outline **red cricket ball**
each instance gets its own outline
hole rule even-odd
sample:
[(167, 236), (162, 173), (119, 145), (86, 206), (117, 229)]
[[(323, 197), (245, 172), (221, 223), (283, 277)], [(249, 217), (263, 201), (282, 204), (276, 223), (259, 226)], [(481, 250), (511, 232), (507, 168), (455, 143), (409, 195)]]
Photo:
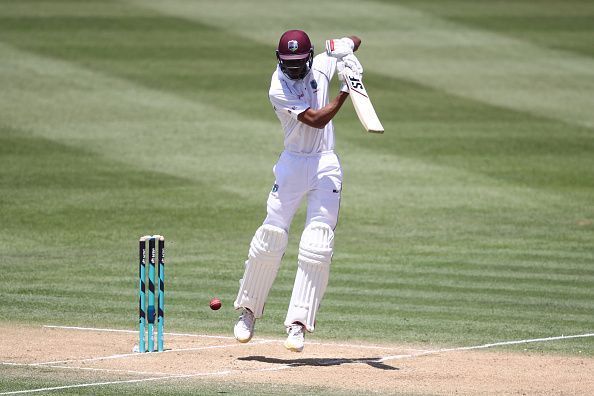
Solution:
[(213, 300), (212, 298), (209, 305), (212, 310), (217, 310), (221, 308), (222, 304), (221, 300), (217, 298), (213, 298)]

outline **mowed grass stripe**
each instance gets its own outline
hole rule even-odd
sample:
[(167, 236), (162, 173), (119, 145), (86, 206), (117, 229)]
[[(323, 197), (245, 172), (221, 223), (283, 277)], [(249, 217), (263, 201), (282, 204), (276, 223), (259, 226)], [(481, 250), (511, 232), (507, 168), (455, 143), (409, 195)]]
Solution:
[[(70, 250), (63, 250), (63, 243), (77, 243), (77, 250), (83, 250), (86, 246), (97, 247), (97, 241), (119, 241), (133, 229), (142, 233), (142, 228), (153, 228), (152, 222), (181, 225), (197, 210), (214, 214), (196, 224), (192, 222), (192, 228), (212, 238), (220, 238), (212, 222), (243, 212), (247, 218), (258, 207), (250, 207), (245, 201), (240, 205), (232, 200), (222, 202), (209, 199), (216, 187), (190, 180), (156, 172), (139, 170), (132, 166), (126, 168), (105, 158), (90, 154), (85, 150), (63, 145), (43, 138), (23, 136), (25, 132), (5, 129), (0, 129), (4, 133), (0, 139), (5, 166), (0, 174), (6, 186), (11, 186), (4, 198), (7, 204), (0, 209), (5, 218), (3, 231), (12, 240), (18, 238), (28, 246), (20, 251), (27, 257), (39, 249), (46, 253), (53, 248), (59, 250), (65, 255), (74, 256)], [(17, 256), (19, 251), (12, 251), (9, 244), (5, 251), (12, 256)], [(48, 246), (42, 243), (49, 240), (55, 243)], [(168, 209), (163, 209), (166, 201)], [(46, 255), (39, 258), (47, 259)]]
[[(454, 262), (445, 263), (441, 266), (436, 266), (436, 261), (425, 258), (413, 265), (409, 264), (403, 265), (396, 259), (388, 264), (367, 263), (363, 262), (346, 260), (339, 256), (332, 270), (343, 276), (361, 276), (361, 268), (370, 269), (372, 276), (386, 276), (397, 271), (404, 273), (408, 277), (414, 276), (427, 277), (431, 276), (454, 277), (462, 276), (469, 279), (480, 278), (495, 280), (499, 279), (528, 280), (566, 283), (571, 285), (582, 284), (590, 286), (594, 275), (590, 266), (585, 266), (579, 269), (574, 268), (565, 270), (561, 268), (552, 270), (542, 268), (537, 261), (533, 262), (528, 266), (524, 267), (503, 265), (490, 263), (479, 264), (475, 262), (470, 262), (465, 265)], [(207, 275), (214, 280), (220, 279), (224, 280), (229, 274), (227, 269), (221, 268), (216, 271), (209, 267), (199, 267), (194, 270), (200, 274)], [(290, 267), (296, 259), (295, 257), (288, 257), (282, 264)], [(204, 261), (217, 260), (216, 256), (207, 257), (203, 255), (199, 258)], [(176, 257), (176, 262), (180, 263), (184, 262)], [(193, 257), (185, 261), (187, 262), (197, 259)]]
[[(113, 160), (152, 170), (194, 178), (208, 179), (212, 186), (216, 185), (212, 178), (227, 178), (226, 192), (252, 197), (244, 192), (246, 186), (258, 182), (267, 189), (271, 162), (277, 156), (278, 146), (266, 138), (276, 125), (229, 114), (210, 104), (208, 96), (200, 95), (205, 103), (201, 104), (173, 95), (168, 95), (158, 90), (151, 90), (81, 67), (15, 50), (7, 46), (2, 49), (10, 66), (7, 79), (37, 87), (30, 91), (18, 89), (16, 84), (9, 84), (1, 107), (6, 116), (4, 122), (26, 129), (50, 139), (60, 139), (69, 145), (81, 146)], [(250, 177), (238, 177), (235, 166), (228, 166), (243, 156), (245, 162), (260, 163), (262, 168)], [(233, 136), (238, 125), (251, 130), (250, 135)], [(31, 69), (36, 70), (35, 77), (31, 82)], [(47, 101), (47, 96), (59, 98), (55, 101)]]
[[(132, 38), (136, 36), (136, 31), (147, 24), (152, 24), (155, 17), (150, 18), (148, 17), (142, 17), (137, 20), (133, 18), (127, 18), (129, 19), (128, 23), (130, 24), (132, 33)], [(59, 20), (54, 21), (55, 18), (48, 18), (51, 22), (49, 25), (50, 32), (52, 29), (58, 29), (59, 33), (61, 30), (60, 29), (64, 29), (64, 24), (68, 29), (69, 24), (64, 22), (70, 19), (63, 20), (57, 19)], [(97, 18), (98, 20), (99, 28), (105, 24), (109, 26), (118, 26), (118, 29), (122, 29), (121, 27), (122, 25), (118, 19), (117, 23), (108, 19), (101, 18)], [(72, 18), (71, 22), (75, 24), (72, 27), (72, 29), (79, 30), (88, 25), (89, 25), (85, 19), (81, 20), (78, 18)], [(184, 27), (183, 23), (181, 28), (176, 22), (175, 29), (165, 24), (165, 30), (169, 31), (173, 30), (174, 34), (179, 33), (176, 29), (178, 29), (183, 33), (186, 29), (190, 29), (190, 27)], [(64, 57), (67, 59), (71, 59), (73, 55), (66, 51), (63, 54), (61, 49), (53, 49), (57, 53), (53, 53), (53, 56), (57, 56)], [(106, 61), (102, 58), (105, 57), (101, 54), (98, 55), (93, 53), (94, 60), (101, 62), (105, 62)], [(109, 72), (113, 72), (118, 73), (117, 68), (120, 66), (110, 66)], [(178, 88), (173, 81), (173, 85), (170, 85), (169, 88), (171, 90), (175, 90), (179, 91), (179, 86)], [(139, 77), (126, 75), (124, 71), (124, 75), (128, 78), (132, 78), (131, 79), (137, 82)], [(203, 90), (201, 86), (195, 86), (195, 92), (199, 92)], [(150, 85), (156, 83), (152, 80), (148, 81), (142, 82)], [(148, 51), (144, 50), (144, 58), (149, 57)], [(161, 79), (161, 84), (163, 85), (168, 84), (165, 79)], [(109, 46), (111, 52), (117, 51), (117, 48), (113, 49)], [(198, 27), (199, 31), (201, 32), (205, 30), (204, 28)], [(93, 35), (93, 29), (89, 29), (91, 31), (86, 33)], [(230, 106), (227, 103), (227, 106), (241, 109), (241, 107), (234, 106)], [(168, 67), (167, 61), (166, 63), (160, 67)], [(27, 48), (27, 44), (20, 43)], [(248, 99), (247, 103), (252, 103), (252, 101)], [(48, 27), (42, 24), (43, 29)], [(77, 57), (79, 55), (80, 49), (77, 53)], [(262, 112), (255, 112), (255, 114), (259, 114)], [(161, 77), (161, 72), (157, 74)], [(252, 110), (250, 109), (245, 109), (245, 111)], [(135, 59), (130, 60), (127, 61), (131, 62)], [(455, 147), (455, 145), (453, 144), (450, 146)], [(103, 38), (99, 35), (99, 39)], [(176, 51), (181, 52), (177, 48)], [(388, 102), (396, 102), (391, 100)], [(199, 48), (196, 48), (197, 53)], [(120, 52), (114, 52), (119, 54)], [(584, 145), (580, 145), (581, 148)], [(224, 60), (225, 56), (222, 57)], [(182, 49), (186, 49), (185, 47)], [(210, 47), (206, 47), (207, 49)], [(35, 44), (38, 45), (38, 43)], [(498, 143), (501, 144), (501, 142)], [(127, 51), (122, 51), (123, 52)]]
[[(463, 317), (468, 313), (489, 315), (493, 314), (503, 319), (507, 316), (514, 317), (529, 317), (533, 319), (546, 316), (561, 323), (570, 318), (575, 321), (581, 321), (586, 328), (591, 324), (588, 307), (586, 301), (575, 306), (568, 306), (559, 302), (557, 298), (545, 301), (527, 296), (521, 299), (494, 299), (489, 296), (476, 294), (461, 298), (453, 298), (437, 294), (427, 295), (417, 293), (413, 295), (409, 290), (403, 290), (403, 294), (396, 297), (387, 295), (378, 298), (377, 294), (372, 295), (375, 299), (366, 299), (360, 295), (353, 295), (349, 298), (350, 294), (330, 289), (329, 294), (334, 297), (324, 304), (324, 312), (346, 310), (355, 306), (354, 312), (357, 316), (361, 312), (385, 313), (387, 317), (395, 313), (395, 319), (399, 318), (398, 312), (448, 312), (453, 310)], [(353, 297), (360, 301), (366, 302), (365, 308), (359, 306)], [(544, 304), (549, 310), (544, 313), (541, 309)], [(561, 319), (559, 313), (562, 309), (563, 314)]]
[[(467, 296), (479, 294), (486, 294), (493, 298), (539, 297), (544, 300), (555, 299), (562, 301), (570, 299), (571, 303), (577, 304), (592, 300), (592, 292), (588, 282), (570, 286), (564, 285), (559, 282), (544, 283), (537, 280), (533, 281), (495, 280), (475, 278), (467, 279), (463, 276), (446, 278), (434, 277), (412, 276), (406, 273), (396, 276), (392, 280), (381, 282), (371, 275), (363, 276), (357, 284), (363, 291), (354, 291), (352, 276), (344, 276), (335, 271), (333, 275), (334, 283), (333, 288), (336, 292), (364, 294), (364, 290), (375, 289), (372, 293), (376, 294), (384, 294), (391, 297), (406, 296), (414, 297), (414, 293), (434, 293), (438, 295)], [(37, 290), (41, 293), (47, 290), (46, 281), (60, 281), (59, 277), (46, 276), (42, 279), (30, 278), (26, 285), (16, 284), (6, 288), (6, 292), (25, 293), (33, 289)], [(225, 287), (233, 273), (221, 279), (213, 279), (209, 276), (210, 287), (216, 289)], [(62, 287), (54, 293), (63, 296), (85, 290), (82, 283), (79, 287)], [(281, 291), (291, 290), (292, 286), (287, 281), (293, 277), (279, 277), (279, 286), (274, 289)], [(190, 290), (196, 281), (191, 282), (175, 282), (175, 286), (180, 288), (180, 294), (185, 290)], [(110, 283), (114, 291), (124, 288), (133, 286), (131, 280), (126, 283), (118, 282)], [(86, 277), (81, 275), (71, 274), (69, 278), (83, 282)], [(110, 277), (102, 277), (103, 281), (110, 282)], [(547, 289), (543, 290), (543, 283)]]
[[(68, 16), (6, 17), (2, 19), (3, 41), (38, 54), (68, 61), (92, 70), (108, 73), (152, 89), (175, 92), (176, 95), (207, 104), (222, 107), (230, 111), (254, 116), (261, 113), (264, 106), (269, 107), (266, 95), (261, 95), (261, 87), (270, 81), (270, 66), (275, 63), (264, 45), (252, 46), (250, 56), (253, 60), (249, 67), (230, 69), (226, 66), (244, 52), (245, 43), (236, 36), (225, 31), (182, 19), (165, 17), (155, 13), (140, 12), (140, 15), (115, 16)], [(220, 89), (221, 85), (241, 88), (241, 95), (227, 95), (227, 89)], [(39, 35), (21, 35), (32, 29)], [(62, 44), (54, 45), (56, 38), (60, 38)]]
[[(457, 95), (493, 105), (562, 120), (570, 124), (594, 127), (594, 119), (590, 110), (594, 105), (594, 99), (588, 93), (594, 86), (594, 62), (591, 58), (544, 48), (533, 43), (508, 37), (504, 31), (491, 32), (454, 22), (433, 14), (399, 3), (360, 2), (352, 1), (345, 3), (340, 18), (327, 19), (336, 12), (332, 2), (322, 4), (311, 0), (295, 4), (283, 4), (281, 13), (276, 2), (269, 0), (260, 7), (222, 2), (209, 3), (209, 7), (198, 7), (182, 0), (175, 0), (168, 2), (129, 0), (132, 4), (157, 10), (165, 14), (209, 24), (263, 43), (275, 43), (279, 32), (288, 26), (299, 26), (311, 32), (316, 42), (339, 35), (360, 34), (366, 42), (360, 53), (366, 69), (387, 77), (395, 76)], [(326, 16), (324, 22), (319, 23), (311, 17), (311, 8)], [(239, 16), (237, 23), (229, 24), (228, 17)], [(466, 6), (458, 4), (458, 10)]]
[[(579, 144), (575, 147), (582, 147), (585, 151), (583, 152), (587, 152), (587, 145), (585, 149), (583, 143), (585, 142), (580, 142), (583, 144)], [(513, 144), (517, 145), (518, 141), (517, 137), (516, 139), (512, 139)], [(480, 147), (484, 147), (484, 145), (480, 145), (478, 144), (472, 149), (476, 150), (476, 148)], [(499, 144), (497, 146), (501, 147), (500, 146), (507, 140), (504, 140), (497, 143)], [(534, 177), (529, 177), (531, 178), (527, 178), (523, 179), (523, 181), (528, 180), (534, 180)], [(551, 162), (549, 161), (541, 161), (542, 164), (548, 164)], [(145, 22), (141, 22), (147, 17), (142, 17), (138, 23), (143, 23)], [(561, 166), (555, 165), (557, 169), (565, 169)], [(536, 143), (535, 142), (535, 140), (531, 140), (528, 141), (532, 144)], [(134, 26), (134, 20), (132, 17), (131, 20), (132, 26)], [(533, 155), (534, 153), (534, 148), (531, 148), (531, 151)], [(548, 177), (547, 181), (550, 185), (550, 177)], [(507, 146), (506, 146), (504, 151), (508, 152)], [(397, 89), (395, 89), (394, 92), (401, 92)], [(393, 103), (398, 102), (397, 100), (396, 100), (394, 101), (389, 101)], [(591, 167), (585, 167), (585, 169), (591, 169)], [(562, 180), (561, 178), (557, 178), (556, 180)], [(77, 20), (74, 21), (77, 23), (83, 23), (81, 22), (77, 22)], [(468, 115), (468, 112), (464, 113)], [(554, 146), (558, 148), (558, 145)], [(149, 19), (150, 21), (150, 18), (146, 18)], [(250, 102), (251, 104), (251, 101), (247, 101)], [(451, 146), (454, 147), (454, 145)], [(521, 144), (520, 147), (522, 147)]]
[[(341, 301), (356, 299), (367, 296), (385, 297), (387, 302), (399, 303), (428, 299), (432, 300), (430, 305), (439, 305), (446, 302), (483, 303), (491, 303), (513, 309), (523, 307), (541, 308), (540, 304), (570, 310), (574, 309), (581, 310), (588, 309), (592, 298), (590, 289), (585, 285), (581, 287), (548, 287), (547, 291), (528, 282), (491, 282), (487, 280), (469, 283), (453, 278), (445, 279), (441, 278), (413, 277), (404, 273), (389, 282), (379, 282), (375, 280), (364, 280), (358, 283), (356, 287), (352, 286), (352, 280), (334, 272), (332, 278), (336, 280), (330, 286), (331, 294)], [(89, 291), (86, 285), (84, 274), (70, 274), (69, 279), (75, 284), (62, 286), (58, 289), (48, 286), (48, 280), (54, 284), (60, 282), (60, 276), (52, 276), (41, 271), (39, 276), (28, 279), (27, 284), (12, 284), (6, 287), (4, 292), (22, 296), (26, 299), (38, 299), (42, 302), (44, 297), (68, 300), (76, 295), (92, 297), (99, 294), (118, 295), (121, 289), (132, 288), (134, 282), (128, 279), (117, 281), (108, 277), (101, 277), (102, 281), (111, 286), (99, 292)], [(193, 286), (205, 282), (205, 277), (191, 281), (176, 280), (172, 282), (175, 287), (172, 292), (176, 299), (181, 299), (201, 296), (205, 298), (214, 291), (224, 289), (228, 284), (228, 279), (235, 274), (231, 274), (225, 278), (219, 279), (208, 278), (208, 284), (193, 290)], [(293, 277), (282, 275), (274, 291), (285, 294), (290, 293), (292, 283), (287, 282)], [(38, 291), (39, 295), (28, 295), (32, 290)], [(230, 292), (227, 297), (233, 296)]]
[(592, 29), (591, 21), (594, 16), (594, 8), (590, 2), (578, 0), (574, 1), (562, 1), (550, 0), (540, 1), (537, 8), (529, 2), (520, 2), (511, 0), (483, 3), (461, 1), (451, 2), (449, 7), (443, 7), (443, 3), (439, 1), (410, 1), (406, 0), (399, 3), (446, 19), (478, 29), (498, 32), (553, 49), (558, 49), (590, 56), (594, 55), (594, 48), (588, 44)]
[[(468, 284), (479, 285), (483, 284), (498, 283), (511, 285), (525, 288), (546, 286), (548, 290), (558, 290), (577, 291), (587, 289), (589, 291), (594, 281), (591, 277), (578, 277), (564, 278), (555, 274), (548, 274), (548, 276), (542, 276), (526, 274), (522, 276), (514, 272), (481, 273), (477, 270), (473, 275), (462, 271), (455, 273), (452, 271), (434, 271), (430, 269), (428, 270), (407, 271), (404, 276), (399, 277), (400, 280), (408, 280), (418, 282), (424, 279), (439, 280), (444, 284), (451, 281), (461, 285)], [(375, 272), (375, 267), (372, 273), (361, 274), (361, 270), (344, 271), (340, 269), (334, 276), (343, 279), (351, 278), (356, 275), (362, 281), (375, 281), (382, 272)], [(386, 271), (382, 273), (387, 275), (391, 271)]]
[[(498, 284), (466, 284), (452, 280), (445, 281), (431, 280), (425, 280), (421, 285), (422, 279), (408, 282), (400, 280), (386, 282), (377, 281), (357, 283), (355, 288), (353, 280), (344, 285), (337, 282), (334, 286), (338, 292), (366, 295), (366, 289), (370, 295), (379, 296), (394, 297), (407, 295), (408, 290), (413, 298), (415, 293), (422, 295), (426, 293), (442, 296), (450, 295), (454, 298), (486, 295), (494, 301), (501, 298), (508, 302), (526, 297), (537, 298), (545, 300), (550, 298), (559, 299), (569, 306), (573, 304), (579, 305), (590, 302), (592, 298), (590, 289), (574, 289), (568, 290), (561, 288), (549, 291), (535, 285), (529, 287), (524, 284), (516, 285), (512, 283), (504, 285)], [(397, 274), (393, 274), (396, 279)], [(522, 288), (513, 287), (518, 286)]]
[[(553, 330), (566, 328), (569, 324), (578, 333), (587, 333), (591, 328), (586, 312), (567, 312), (562, 321), (553, 313), (547, 313), (531, 311), (519, 311), (511, 314), (506, 310), (491, 309), (491, 307), (472, 307), (464, 308), (452, 306), (441, 307), (437, 309), (428, 304), (402, 304), (395, 309), (394, 305), (378, 304), (372, 309), (361, 311), (355, 311), (358, 317), (367, 320), (385, 320), (381, 317), (392, 317), (398, 318), (396, 325), (400, 327), (427, 324), (433, 321), (440, 324), (432, 324), (433, 328), (447, 323), (455, 323), (458, 327), (462, 323), (472, 323), (477, 327), (487, 329), (491, 326), (500, 328), (513, 327), (505, 330), (509, 334), (506, 338), (513, 338), (513, 331), (527, 331), (537, 323), (548, 322), (550, 326), (544, 334), (552, 334)], [(332, 321), (333, 317), (322, 319)], [(500, 323), (493, 326), (493, 322)], [(323, 312), (326, 312), (326, 305)]]
[[(572, 191), (577, 199), (587, 201), (594, 177), (594, 161), (590, 155), (594, 148), (591, 128), (569, 126), (565, 123), (534, 116), (522, 112), (495, 107), (418, 84), (392, 78), (380, 78), (372, 74), (367, 82), (369, 92), (379, 92), (374, 97), (374, 103), (388, 126), (392, 123), (392, 133), (382, 136), (383, 145), (360, 134), (349, 137), (349, 142), (372, 150), (377, 154), (384, 152), (388, 155), (396, 153), (406, 158), (414, 158), (441, 166), (441, 171), (446, 171), (448, 166), (486, 175), (494, 180), (471, 183), (472, 189), (466, 191), (476, 193), (477, 202), (484, 201), (487, 205), (497, 198), (489, 188), (480, 189), (484, 186), (492, 186), (495, 179), (524, 187), (531, 187), (550, 192), (546, 198), (551, 198), (560, 191)], [(528, 191), (505, 191), (500, 199), (506, 200), (526, 198), (536, 205), (540, 200)], [(566, 205), (568, 200), (560, 201), (559, 205)], [(506, 216), (505, 212), (498, 212), (498, 216)]]
[[(399, 322), (411, 316), (422, 316), (428, 319), (434, 314), (436, 322), (445, 314), (461, 320), (472, 318), (487, 322), (491, 320), (516, 320), (537, 326), (542, 318), (546, 318), (550, 322), (587, 331), (591, 326), (591, 314), (586, 301), (568, 306), (555, 299), (548, 301), (524, 296), (520, 302), (509, 299), (479, 299), (479, 294), (470, 295), (466, 298), (447, 298), (446, 294), (432, 293), (428, 295), (417, 293), (411, 295), (405, 287), (398, 296), (380, 293), (371, 293), (367, 295), (344, 293), (331, 287), (328, 293), (328, 300), (324, 305), (320, 320), (329, 320), (348, 310), (358, 321), (369, 316), (384, 316), (387, 322)], [(10, 314), (12, 321), (50, 320), (56, 323), (72, 324), (72, 317), (76, 316), (76, 324), (95, 320), (103, 322), (107, 320), (120, 326), (135, 326), (131, 321), (132, 314), (125, 316), (120, 314), (124, 311), (129, 311), (131, 301), (117, 301), (118, 293), (66, 293), (60, 296), (53, 296), (54, 290), (45, 290), (41, 287), (40, 292), (47, 291), (47, 296), (32, 295), (27, 291), (19, 295), (17, 290), (10, 290), (10, 294), (6, 299), (8, 305), (5, 314)], [(203, 331), (211, 332), (213, 330), (203, 326), (202, 321), (207, 320), (218, 322), (216, 328), (226, 333), (230, 331), (235, 314), (229, 312), (215, 315), (205, 310), (191, 306), (200, 300), (205, 306), (212, 294), (199, 293), (186, 295), (177, 295), (168, 308), (169, 317), (173, 318), (172, 327), (185, 320), (192, 326), (197, 326)], [(271, 304), (275, 308), (262, 320), (272, 327), (280, 325), (271, 316), (283, 316), (288, 303), (274, 299)], [(84, 310), (88, 305), (83, 301), (86, 297), (116, 299), (112, 304), (95, 307), (91, 313)], [(54, 312), (51, 319), (31, 313), (40, 310), (55, 310), (56, 305), (60, 307), (59, 311)], [(370, 331), (370, 336), (383, 338)], [(542, 306), (547, 306), (547, 311), (541, 310)]]
[(496, 254), (486, 255), (476, 255), (468, 254), (469, 258), (461, 259), (448, 252), (448, 257), (442, 257), (438, 259), (433, 259), (432, 254), (419, 255), (418, 253), (400, 251), (399, 255), (391, 260), (378, 260), (373, 262), (365, 261), (361, 262), (360, 257), (350, 254), (346, 257), (341, 257), (341, 262), (336, 268), (347, 273), (359, 270), (362, 264), (371, 267), (376, 271), (381, 272), (391, 271), (395, 268), (412, 272), (418, 271), (421, 273), (447, 275), (464, 274), (470, 276), (475, 275), (496, 276), (508, 273), (512, 273), (520, 279), (534, 276), (546, 279), (550, 276), (563, 280), (572, 280), (587, 279), (594, 276), (592, 269), (586, 258), (580, 265), (578, 261), (568, 268), (559, 265), (560, 261), (554, 260), (555, 266), (543, 266), (537, 257), (530, 260), (521, 261), (512, 255), (511, 258), (494, 262), (493, 257), (502, 258)]
[[(137, 57), (127, 58), (129, 47), (137, 46), (145, 58), (156, 58), (154, 47), (142, 47), (139, 42), (151, 42), (151, 38), (146, 36), (145, 28), (157, 26), (153, 17), (130, 17), (126, 25), (126, 18), (96, 18), (99, 28), (94, 30), (93, 17), (61, 18), (35, 18), (31, 20), (17, 18), (6, 18), (4, 39), (22, 47), (30, 47), (47, 55), (81, 63), (81, 67), (46, 58), (20, 53), (6, 47), (7, 58), (16, 63), (10, 71), (12, 80), (24, 80), (32, 74), (26, 70), (36, 66), (39, 71), (37, 84), (41, 91), (57, 98), (56, 103), (49, 103), (43, 98), (17, 90), (7, 105), (6, 113), (18, 119), (19, 126), (25, 126), (37, 131), (44, 130), (47, 137), (68, 139), (69, 144), (84, 144), (80, 136), (94, 136), (93, 150), (120, 161), (130, 160), (129, 149), (135, 146), (140, 153), (151, 153), (150, 138), (156, 144), (169, 143), (161, 147), (162, 167), (178, 174), (185, 170), (178, 166), (183, 163), (192, 167), (191, 172), (186, 175), (208, 177), (213, 173), (204, 165), (211, 164), (218, 171), (216, 177), (227, 171), (226, 177), (234, 179), (238, 186), (234, 192), (241, 192), (245, 180), (253, 177), (237, 178), (234, 167), (225, 166), (242, 156), (240, 148), (253, 149), (245, 153), (245, 161), (261, 161), (267, 165), (259, 174), (269, 171), (269, 162), (275, 158), (278, 146), (268, 139), (258, 140), (270, 134), (276, 123), (261, 123), (254, 119), (234, 115), (230, 105), (221, 110), (217, 109), (212, 76), (200, 78), (205, 68), (198, 63), (201, 59), (208, 62), (211, 57), (196, 47), (180, 47), (173, 58), (183, 58), (182, 54), (192, 54), (191, 62), (180, 62), (175, 66), (162, 59), (147, 65)], [(197, 35), (215, 34), (197, 26), (173, 20), (162, 20), (164, 31), (170, 33), (160, 40), (167, 44), (189, 34), (184, 28), (190, 26)], [(100, 29), (106, 23), (115, 30), (114, 34), (121, 34), (121, 40), (115, 42), (101, 33)], [(139, 165), (155, 168), (155, 162), (146, 154), (133, 159)], [(31, 110), (24, 115), (22, 109), (32, 108), (45, 115), (43, 122), (31, 117)], [(56, 36), (75, 41), (74, 48), (66, 45), (55, 46)], [(251, 131), (240, 138), (232, 137), (239, 125)], [(27, 41), (29, 29), (38, 29), (44, 34)], [(102, 74), (105, 68), (111, 73), (130, 79), (131, 83)], [(122, 55), (123, 62), (105, 57), (104, 51)], [(64, 119), (64, 109), (76, 108), (77, 112)], [(261, 150), (257, 156), (254, 148), (244, 143), (248, 140)], [(179, 76), (192, 79), (192, 83), (176, 81)], [(224, 70), (224, 63), (206, 68)], [(163, 92), (165, 88), (180, 96), (176, 98)], [(138, 82), (148, 84), (151, 89), (138, 88)], [(50, 82), (43, 78), (50, 72), (55, 79)], [(161, 36), (162, 30), (153, 33), (155, 41)], [(205, 94), (205, 84), (211, 86), (211, 94)], [(268, 107), (266, 98), (258, 95), (259, 100)], [(145, 128), (145, 122), (153, 121), (150, 128)], [(233, 147), (235, 151), (230, 159), (230, 151)], [(88, 45), (96, 39), (97, 45)], [(259, 101), (250, 99), (247, 104)], [(267, 151), (271, 157), (262, 156)]]

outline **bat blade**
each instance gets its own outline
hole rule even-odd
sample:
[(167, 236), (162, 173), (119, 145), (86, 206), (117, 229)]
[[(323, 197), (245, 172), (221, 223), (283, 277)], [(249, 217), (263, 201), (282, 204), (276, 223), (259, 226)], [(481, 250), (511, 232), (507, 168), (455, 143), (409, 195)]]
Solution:
[(364, 85), (360, 78), (355, 77), (350, 70), (346, 69), (346, 81), (349, 88), (350, 97), (359, 119), (366, 131), (373, 133), (384, 133), (384, 128), (377, 115)]

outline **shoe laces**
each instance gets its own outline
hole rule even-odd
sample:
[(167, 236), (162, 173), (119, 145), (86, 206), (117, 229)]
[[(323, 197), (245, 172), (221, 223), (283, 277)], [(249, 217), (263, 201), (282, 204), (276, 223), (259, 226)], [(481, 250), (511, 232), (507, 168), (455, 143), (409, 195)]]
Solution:
[(254, 321), (254, 316), (252, 312), (247, 309), (244, 309), (241, 314), (239, 318), (239, 320), (247, 329), (251, 329), (253, 327)]
[(289, 336), (294, 337), (302, 336), (304, 327), (302, 325), (295, 323), (289, 327), (288, 332)]

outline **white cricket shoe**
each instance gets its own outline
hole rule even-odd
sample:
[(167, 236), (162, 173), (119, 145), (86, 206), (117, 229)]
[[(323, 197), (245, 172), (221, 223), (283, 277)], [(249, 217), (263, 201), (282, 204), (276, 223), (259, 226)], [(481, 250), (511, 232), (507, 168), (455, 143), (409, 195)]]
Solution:
[(288, 336), (285, 342), (284, 346), (289, 350), (296, 352), (301, 352), (304, 347), (304, 326), (299, 323), (293, 323), (287, 330)]
[(244, 308), (237, 322), (234, 327), (234, 335), (237, 340), (241, 343), (246, 343), (250, 341), (252, 337), (254, 332), (255, 318), (253, 312), (246, 308)]

